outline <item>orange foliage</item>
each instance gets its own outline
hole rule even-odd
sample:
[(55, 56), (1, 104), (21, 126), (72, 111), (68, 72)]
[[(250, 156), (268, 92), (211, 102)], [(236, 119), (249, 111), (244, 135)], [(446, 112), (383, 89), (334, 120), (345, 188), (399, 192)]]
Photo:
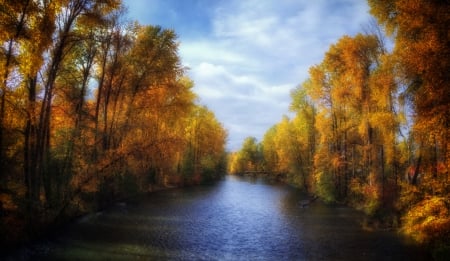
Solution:
[(450, 218), (449, 199), (440, 197), (429, 197), (419, 202), (409, 209), (403, 217), (403, 228), (406, 233), (411, 235), (420, 242), (428, 243), (443, 238), (449, 237), (450, 233)]

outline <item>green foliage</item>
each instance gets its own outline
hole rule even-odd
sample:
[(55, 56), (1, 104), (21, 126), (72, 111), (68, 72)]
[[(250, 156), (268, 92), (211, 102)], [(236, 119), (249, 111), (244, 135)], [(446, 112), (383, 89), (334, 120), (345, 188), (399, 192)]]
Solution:
[(358, 178), (353, 178), (350, 183), (348, 200), (351, 205), (358, 209), (363, 211), (372, 218), (376, 218), (381, 210), (383, 203), (381, 197), (380, 186), (374, 179), (373, 174), (368, 178), (373, 180), (367, 182)]
[(256, 138), (252, 137), (247, 137), (244, 141), (242, 147), (238, 152), (231, 154), (229, 162), (229, 172), (232, 174), (244, 174), (247, 172), (263, 171), (262, 147), (258, 144)]
[(214, 114), (207, 107), (201, 106), (195, 106), (192, 111), (187, 120), (186, 133), (187, 146), (183, 154), (183, 159), (181, 163), (181, 172), (186, 182), (191, 183), (208, 182), (218, 178), (224, 173), (225, 150), (224, 146), (227, 134), (223, 127), (216, 119)]
[(336, 202), (337, 198), (336, 197), (336, 192), (332, 177), (333, 176), (328, 173), (324, 172), (318, 172), (314, 173), (314, 179), (316, 190), (314, 192), (326, 202), (333, 203), (331, 202)]
[(271, 173), (275, 173), (279, 170), (277, 169), (279, 160), (279, 156), (276, 149), (277, 145), (275, 141), (275, 139), (277, 132), (277, 126), (275, 125), (268, 130), (266, 132), (263, 138), (261, 145), (263, 157), (263, 170)]
[(181, 172), (184, 177), (188, 179), (192, 177), (194, 175), (195, 169), (195, 165), (194, 152), (192, 148), (188, 146), (187, 150), (186, 151), (183, 155), (183, 159), (181, 163)]

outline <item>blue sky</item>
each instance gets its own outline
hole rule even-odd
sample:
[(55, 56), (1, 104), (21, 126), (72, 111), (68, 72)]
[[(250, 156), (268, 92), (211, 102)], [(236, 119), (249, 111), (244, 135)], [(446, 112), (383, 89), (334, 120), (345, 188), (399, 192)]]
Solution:
[(195, 84), (194, 91), (198, 94), (200, 103), (208, 106), (229, 132), (228, 150), (238, 150), (243, 140), (249, 136), (256, 137), (260, 141), (268, 128), (280, 121), (283, 115), (289, 113), (290, 91), (303, 82), (308, 76), (309, 66), (320, 63), (329, 46), (337, 41), (343, 35), (354, 35), (370, 22), (367, 3), (363, 0), (171, 0), (124, 0), (130, 18), (146, 25), (160, 25), (164, 28), (174, 29), (180, 40), (179, 51), (183, 64), (190, 68), (188, 74)]

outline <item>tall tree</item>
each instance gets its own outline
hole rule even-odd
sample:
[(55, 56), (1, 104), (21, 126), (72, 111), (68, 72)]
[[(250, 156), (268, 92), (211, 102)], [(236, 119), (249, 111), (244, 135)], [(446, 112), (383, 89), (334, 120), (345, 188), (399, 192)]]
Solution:
[(0, 85), (1, 83), (0, 94), (0, 166), (5, 169), (5, 158), (4, 137), (6, 128), (5, 124), (7, 100), (12, 90), (11, 85), (12, 82), (10, 78), (15, 68), (17, 68), (17, 55), (20, 44), (22, 42), (26, 39), (27, 32), (30, 32), (29, 24), (31, 19), (30, 17), (36, 14), (37, 8), (33, 1), (27, 0), (29, 1), (3, 1), (0, 5), (0, 28), (2, 32), (0, 35), (0, 40), (2, 44), (0, 56), (2, 61), (0, 65), (1, 72), (0, 73)]
[(427, 1), (423, 0), (405, 1), (396, 0), (380, 1), (369, 0), (370, 11), (394, 40), (394, 48), (391, 61), (395, 62), (397, 80), (402, 83), (401, 97), (412, 106), (408, 109), (413, 112), (412, 137), (412, 148), (418, 148), (410, 154), (414, 155), (414, 165), (408, 170), (410, 186), (405, 185), (402, 194), (402, 204), (406, 213), (404, 217), (406, 231), (423, 241), (430, 242), (439, 241), (443, 242), (448, 241), (449, 237), (448, 201), (450, 190), (448, 186), (450, 163), (450, 144), (449, 140), (450, 102), (449, 90), (450, 82), (448, 75), (450, 68), (450, 54), (448, 29), (450, 25), (449, 5), (447, 1)]
[(416, 113), (414, 117), (414, 129), (420, 144), (427, 146), (436, 149), (438, 156), (433, 159), (432, 165), (436, 166), (438, 159), (445, 162), (446, 168), (449, 169), (449, 125), (450, 115), (449, 110), (450, 99), (448, 93), (450, 84), (448, 74), (450, 63), (445, 57), (449, 57), (450, 53), (448, 46), (449, 41), (448, 28), (450, 24), (450, 17), (448, 13), (448, 3), (444, 1), (418, 1), (369, 1), (371, 12), (386, 29), (389, 35), (395, 39), (394, 54), (395, 58), (399, 63), (399, 75), (406, 88), (403, 95), (410, 100)]
[[(349, 192), (350, 180), (352, 184), (350, 193), (354, 193), (355, 185), (367, 187), (366, 191), (372, 191), (371, 195), (361, 196), (372, 203), (370, 207), (371, 211), (376, 211), (383, 202), (384, 198), (386, 175), (386, 162), (394, 166), (395, 138), (398, 132), (399, 126), (394, 99), (397, 90), (397, 86), (393, 73), (393, 68), (382, 42), (376, 36), (359, 34), (354, 37), (343, 36), (336, 44), (331, 46), (322, 63), (310, 69), (311, 83), (305, 86), (308, 94), (318, 105), (318, 111), (316, 124), (320, 135), (319, 147), (316, 154), (317, 180), (322, 180), (324, 185), (322, 191), (324, 195), (336, 194), (337, 198), (345, 198)], [(365, 189), (355, 189), (360, 192)], [(327, 159), (328, 163), (322, 160)], [(331, 181), (334, 187), (330, 186)]]
[(306, 90), (308, 85), (312, 83), (309, 79), (300, 86), (291, 92), (291, 100), (290, 110), (296, 113), (296, 115), (292, 123), (295, 130), (297, 143), (297, 149), (300, 156), (297, 156), (298, 160), (297, 169), (298, 175), (300, 175), (302, 180), (301, 182), (304, 189), (308, 192), (312, 186), (311, 174), (315, 172), (313, 167), (314, 157), (316, 151), (317, 141), (316, 139), (317, 135), (317, 131), (315, 127), (316, 113), (316, 108), (308, 96)]
[[(196, 183), (218, 178), (224, 172), (226, 131), (210, 110), (196, 104), (192, 81), (187, 78), (178, 53), (178, 40), (174, 31), (155, 26), (147, 26), (126, 22), (125, 12), (120, 0), (91, 0), (7, 1), (0, 2), (0, 103), (0, 230), (2, 247), (14, 242), (11, 237), (24, 238), (33, 235), (47, 225), (60, 222), (86, 211), (101, 207), (116, 199), (148, 191), (154, 185)], [(195, 166), (193, 173), (184, 174), (187, 165)]]
[(278, 167), (279, 165), (279, 160), (276, 148), (277, 144), (276, 145), (275, 139), (277, 132), (278, 125), (275, 125), (271, 127), (265, 132), (263, 139), (261, 143), (262, 147), (263, 159), (264, 159), (263, 164), (263, 170), (267, 172), (272, 175), (274, 174), (278, 174), (280, 172)]
[(225, 172), (225, 164), (224, 160), (225, 152), (225, 144), (227, 136), (227, 133), (221, 124), (216, 120), (214, 113), (207, 108), (202, 106), (196, 106), (192, 112), (191, 116), (188, 118), (189, 122), (187, 129), (187, 146), (185, 151), (182, 169), (187, 180), (187, 182), (199, 182), (213, 180)]

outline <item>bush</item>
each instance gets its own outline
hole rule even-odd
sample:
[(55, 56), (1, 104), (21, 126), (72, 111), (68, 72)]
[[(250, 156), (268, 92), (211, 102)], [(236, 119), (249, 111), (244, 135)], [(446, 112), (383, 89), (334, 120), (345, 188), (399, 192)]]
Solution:
[(314, 174), (315, 182), (316, 185), (315, 189), (316, 194), (320, 197), (326, 202), (335, 202), (336, 200), (336, 192), (333, 181), (332, 177), (330, 174), (323, 172), (318, 172)]
[(410, 235), (419, 242), (429, 244), (433, 244), (436, 242), (448, 237), (450, 234), (450, 212), (448, 199), (443, 197), (429, 197), (412, 206), (403, 217), (403, 229), (406, 234)]

